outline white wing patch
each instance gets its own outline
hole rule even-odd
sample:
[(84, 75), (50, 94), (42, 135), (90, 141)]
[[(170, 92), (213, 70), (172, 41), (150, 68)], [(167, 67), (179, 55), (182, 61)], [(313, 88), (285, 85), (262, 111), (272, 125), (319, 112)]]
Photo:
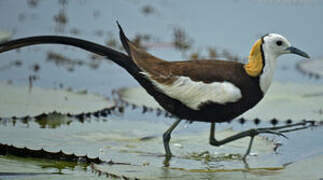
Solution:
[[(171, 97), (180, 101), (187, 106), (195, 110), (198, 110), (201, 104), (209, 101), (221, 104), (225, 104), (231, 102), (236, 102), (242, 97), (240, 89), (231, 83), (229, 82), (218, 82), (208, 83), (198, 82), (192, 81), (189, 77), (185, 77), (181, 76), (175, 82), (170, 85), (165, 85), (151, 79), (153, 83), (167, 95)], [(149, 76), (146, 72), (145, 74)]]

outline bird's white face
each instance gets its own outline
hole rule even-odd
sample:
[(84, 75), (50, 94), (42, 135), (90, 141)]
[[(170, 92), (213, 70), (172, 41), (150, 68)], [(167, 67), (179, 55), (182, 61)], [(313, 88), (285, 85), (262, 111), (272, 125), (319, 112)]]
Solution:
[(264, 49), (266, 52), (277, 58), (279, 56), (283, 54), (289, 53), (286, 50), (287, 48), (291, 46), (291, 44), (286, 38), (281, 35), (273, 33), (272, 33), (267, 35), (263, 38), (264, 42), (263, 43)]
[(260, 76), (260, 86), (263, 92), (267, 92), (272, 80), (274, 71), (276, 64), (276, 60), (280, 55), (287, 54), (296, 54), (306, 58), (309, 58), (308, 54), (292, 46), (291, 45), (291, 44), (286, 38), (281, 35), (273, 33), (268, 34), (263, 37), (263, 42), (262, 47), (264, 58), (264, 66), (262, 70), (262, 74)]
[(295, 54), (308, 58), (310, 57), (304, 52), (292, 46), (291, 45), (291, 44), (286, 38), (279, 34), (274, 33), (270, 33), (270, 34), (264, 36), (263, 39), (263, 50), (267, 52), (264, 53), (267, 54), (275, 59), (279, 56), (285, 54)]

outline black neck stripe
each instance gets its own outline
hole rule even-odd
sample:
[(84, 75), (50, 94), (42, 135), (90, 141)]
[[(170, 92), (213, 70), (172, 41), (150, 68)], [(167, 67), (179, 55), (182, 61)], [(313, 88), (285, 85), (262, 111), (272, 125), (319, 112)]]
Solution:
[(262, 36), (261, 39), (262, 43), (261, 46), (261, 51), (262, 59), (263, 67), (261, 72), (259, 76), (263, 73), (263, 69), (264, 69), (266, 64), (265, 61), (265, 57), (263, 49), (263, 46), (265, 42), (264, 39), (264, 37), (268, 35), (267, 33), (266, 35)]

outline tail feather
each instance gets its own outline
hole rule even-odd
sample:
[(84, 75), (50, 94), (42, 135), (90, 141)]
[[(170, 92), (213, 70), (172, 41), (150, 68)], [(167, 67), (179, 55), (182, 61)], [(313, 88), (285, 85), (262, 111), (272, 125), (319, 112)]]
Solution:
[(158, 99), (165, 101), (175, 101), (178, 105), (180, 102), (169, 97), (159, 92), (149, 79), (141, 73), (142, 71), (135, 63), (132, 59), (130, 55), (130, 48), (128, 42), (129, 41), (125, 35), (120, 25), (118, 24), (120, 31), (120, 38), (125, 49), (129, 55), (122, 53), (110, 48), (88, 41), (70, 37), (60, 36), (40, 36), (28, 37), (20, 39), (9, 41), (4, 43), (0, 43), (0, 53), (19, 48), (27, 46), (42, 44), (58, 44), (69, 45), (83, 49), (99, 55), (105, 56), (106, 57), (122, 67), (137, 80), (146, 91), (152, 96)]
[(124, 48), (129, 56), (131, 56), (131, 52), (130, 50), (129, 43), (128, 45), (129, 40), (126, 36), (121, 26), (117, 20), (117, 25), (119, 29), (119, 34), (120, 40)]
[(61, 36), (35, 36), (33, 37), (29, 37), (10, 41), (6, 42), (0, 44), (0, 53), (19, 48), (27, 46), (42, 44), (60, 44), (69, 45), (83, 49), (91, 52), (96, 54), (104, 56), (113, 61), (124, 68), (129, 71), (131, 71), (131, 67), (136, 69), (136, 65), (134, 64), (129, 56), (123, 53), (117, 51), (111, 48), (94, 43), (89, 41), (83, 40), (76, 38)]
[[(151, 82), (144, 77), (140, 72), (141, 72), (140, 68), (134, 63), (131, 57), (123, 53), (117, 51), (113, 49), (88, 41), (70, 37), (60, 36), (36, 36), (32, 37), (28, 37), (20, 39), (9, 41), (4, 43), (0, 43), (0, 53), (19, 48), (27, 46), (42, 44), (60, 44), (69, 45), (83, 49), (99, 55), (105, 56), (106, 57), (122, 67), (129, 73), (146, 89), (152, 89), (153, 86)], [(129, 47), (127, 44), (127, 39), (123, 33), (121, 32), (123, 43), (125, 44), (125, 48)], [(154, 91), (150, 90), (149, 91), (150, 94), (155, 93)]]

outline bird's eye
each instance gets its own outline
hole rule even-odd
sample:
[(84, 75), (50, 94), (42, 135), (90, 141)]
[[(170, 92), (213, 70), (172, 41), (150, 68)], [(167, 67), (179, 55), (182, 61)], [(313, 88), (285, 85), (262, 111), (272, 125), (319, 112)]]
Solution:
[(279, 41), (276, 42), (277, 45), (280, 46), (284, 43), (283, 42), (279, 40)]

